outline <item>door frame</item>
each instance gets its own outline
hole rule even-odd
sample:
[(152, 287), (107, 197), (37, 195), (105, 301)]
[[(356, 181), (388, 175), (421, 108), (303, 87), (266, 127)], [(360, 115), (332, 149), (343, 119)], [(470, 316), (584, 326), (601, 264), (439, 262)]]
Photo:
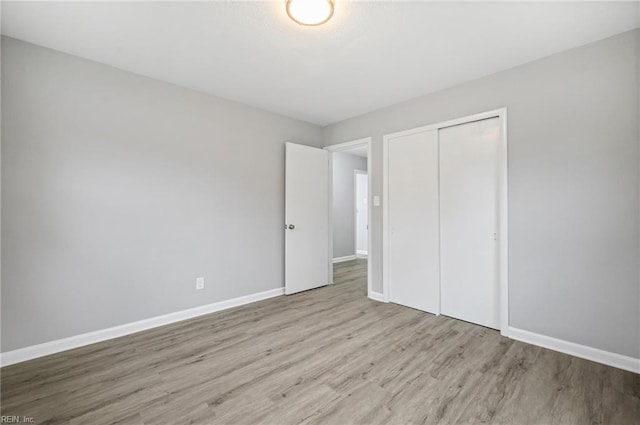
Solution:
[[(331, 153), (348, 151), (356, 147), (367, 146), (367, 165), (368, 185), (367, 189), (368, 193), (367, 198), (368, 209), (367, 216), (369, 227), (367, 246), (368, 253), (367, 258), (367, 296), (372, 299), (372, 264), (373, 260), (372, 249), (372, 242), (374, 235), (371, 224), (372, 216), (372, 162), (372, 136), (337, 144), (327, 146), (323, 148)], [(333, 196), (329, 196), (329, 216), (330, 220), (329, 227), (329, 244), (328, 248), (329, 254), (329, 262), (328, 266), (330, 283), (334, 284), (333, 277)], [(333, 155), (330, 155), (329, 162), (329, 180), (330, 194), (333, 194)], [(354, 238), (354, 248), (357, 256), (357, 250)]]
[[(358, 222), (357, 216), (358, 194), (357, 179), (358, 175), (367, 175), (367, 206), (368, 204), (369, 193), (368, 184), (368, 171), (356, 169), (354, 171), (354, 242), (355, 252), (356, 258), (359, 258), (357, 242), (358, 238), (358, 230), (357, 226)], [(369, 222), (367, 221), (367, 243), (368, 246), (369, 234), (368, 230), (369, 228)], [(368, 247), (367, 245), (367, 258), (368, 260)], [(367, 210), (367, 219), (369, 220), (368, 214)]]
[[(499, 301), (500, 331), (502, 335), (507, 336), (509, 324), (509, 295), (508, 272), (508, 161), (507, 108), (502, 108), (463, 117), (403, 131), (389, 134), (383, 136), (383, 168), (382, 172), (383, 186), (383, 300), (389, 303), (389, 229), (389, 207), (388, 203), (389, 197), (389, 143), (395, 138), (428, 131), (432, 131), (467, 123), (492, 118), (500, 118), (501, 138), (499, 143), (498, 164), (498, 240), (498, 268), (497, 272), (499, 283)], [(437, 315), (441, 314), (439, 308)]]

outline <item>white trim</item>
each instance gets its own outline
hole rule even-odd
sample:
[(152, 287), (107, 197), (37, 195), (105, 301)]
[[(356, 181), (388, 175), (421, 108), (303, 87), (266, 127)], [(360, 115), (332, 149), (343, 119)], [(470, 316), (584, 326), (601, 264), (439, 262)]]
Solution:
[(189, 309), (154, 317), (109, 328), (82, 334), (10, 351), (0, 354), (0, 363), (2, 367), (53, 354), (88, 345), (135, 333), (220, 311), (266, 299), (284, 295), (284, 287), (239, 297)]
[(382, 295), (384, 302), (389, 302), (390, 298), (389, 282), (390, 278), (389, 272), (390, 268), (389, 243), (389, 239), (390, 235), (389, 230), (389, 178), (389, 147), (390, 135), (383, 135), (383, 142), (382, 169), (383, 189), (382, 201), (383, 211), (383, 291)]
[(358, 257), (355, 255), (350, 255), (346, 256), (333, 258), (332, 263), (337, 263), (355, 260)]
[(390, 140), (396, 138), (405, 136), (434, 130), (438, 130), (449, 127), (471, 122), (487, 119), (489, 118), (506, 116), (507, 107), (467, 116), (446, 121), (415, 128), (388, 134), (383, 136), (383, 139), (386, 138)]
[[(368, 137), (360, 139), (328, 146), (322, 148), (331, 152), (338, 152), (352, 149), (352, 148), (364, 145), (367, 145), (367, 164), (368, 186), (368, 221), (369, 225), (368, 240), (368, 252), (367, 271), (367, 292), (369, 296), (373, 293), (372, 284), (373, 277), (372, 274), (374, 257), (372, 253), (373, 240), (375, 233), (372, 223), (373, 204), (372, 187), (372, 152), (372, 137)], [(329, 245), (330, 259), (333, 255), (333, 223), (332, 219), (333, 201), (333, 196), (330, 196), (329, 208), (331, 220), (330, 225)], [(331, 283), (333, 283), (333, 263), (330, 263), (329, 268)], [(330, 176), (330, 189), (332, 194), (332, 169), (331, 167)], [(332, 157), (330, 163), (332, 168)]]
[(389, 302), (385, 299), (384, 295), (378, 292), (372, 291), (371, 290), (368, 294), (368, 298), (369, 298), (375, 301), (382, 302)]
[(388, 203), (389, 195), (388, 176), (389, 142), (396, 138), (429, 131), (436, 131), (444, 128), (471, 122), (497, 117), (501, 120), (501, 135), (499, 165), (499, 185), (498, 189), (499, 203), (499, 236), (499, 264), (498, 275), (500, 287), (500, 331), (505, 337), (509, 326), (508, 285), (508, 163), (507, 108), (498, 109), (429, 125), (389, 134), (383, 136), (383, 267), (383, 293), (385, 300), (389, 302), (389, 207)]
[(357, 250), (356, 253), (356, 257), (359, 258), (367, 258), (368, 256), (368, 251), (361, 250)]
[(551, 337), (516, 328), (509, 327), (507, 336), (513, 339), (577, 357), (618, 368), (640, 374), (640, 359), (606, 351), (599, 349)]
[(372, 138), (370, 137), (366, 140), (367, 146), (367, 169), (368, 181), (367, 185), (368, 195), (368, 229), (367, 254), (367, 289), (368, 293), (373, 294), (373, 289), (372, 285), (373, 279), (373, 252), (372, 250), (374, 234), (374, 226), (372, 225), (373, 203), (373, 195), (372, 197), (373, 189), (372, 178), (373, 172), (372, 165), (373, 163), (372, 158), (373, 154), (372, 145)]
[(442, 218), (441, 203), (441, 195), (440, 178), (441, 174), (440, 151), (440, 131), (436, 131), (437, 149), (437, 174), (438, 182), (437, 186), (438, 208), (438, 263), (438, 303), (436, 315), (440, 316), (442, 312), (442, 229), (441, 222)]
[(500, 300), (500, 331), (503, 336), (508, 331), (509, 325), (509, 285), (508, 281), (509, 277), (508, 269), (509, 265), (508, 236), (508, 146), (507, 121), (507, 109), (503, 108), (496, 111), (501, 122), (501, 137), (498, 162), (499, 166), (498, 187), (499, 204), (498, 209), (498, 234), (499, 250), (498, 255), (499, 267), (498, 271), (499, 287), (500, 292), (499, 296)]
[[(346, 142), (332, 145), (324, 147), (323, 149), (334, 152), (349, 150), (364, 145), (369, 145), (371, 141), (371, 137), (364, 138)], [(368, 152), (368, 158), (370, 153)]]
[(333, 156), (330, 152), (328, 164), (329, 165), (328, 178), (329, 189), (328, 208), (328, 213), (329, 223), (328, 228), (329, 232), (328, 239), (328, 255), (329, 261), (328, 268), (329, 284), (334, 284), (333, 267), (333, 263), (337, 260), (333, 258), (334, 253), (333, 244), (334, 246), (333, 227), (333, 197), (334, 199), (333, 190)]

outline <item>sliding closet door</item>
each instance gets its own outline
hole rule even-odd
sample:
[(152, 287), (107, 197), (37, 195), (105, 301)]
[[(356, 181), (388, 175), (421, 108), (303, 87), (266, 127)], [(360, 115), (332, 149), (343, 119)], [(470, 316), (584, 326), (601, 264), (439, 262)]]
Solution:
[(438, 154), (437, 131), (430, 131), (392, 138), (387, 141), (387, 166), (388, 186), (387, 191), (388, 241), (386, 262), (390, 301), (396, 303), (428, 312), (437, 313), (439, 305), (438, 188)]
[(493, 328), (499, 328), (498, 244), (497, 240), (498, 222), (498, 153), (500, 138), (500, 123), (498, 117), (441, 129), (439, 133), (440, 167), (440, 204), (441, 307), (442, 314)]

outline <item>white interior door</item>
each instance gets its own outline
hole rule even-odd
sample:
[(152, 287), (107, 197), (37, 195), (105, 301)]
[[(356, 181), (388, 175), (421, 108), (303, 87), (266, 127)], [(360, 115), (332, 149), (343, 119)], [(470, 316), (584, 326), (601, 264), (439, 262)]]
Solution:
[(285, 190), (285, 294), (291, 294), (329, 284), (329, 249), (329, 151), (291, 143), (286, 143)]
[(497, 117), (441, 129), (439, 133), (440, 166), (441, 270), (441, 308), (442, 314), (496, 329), (500, 328), (498, 265), (498, 153), (500, 138), (500, 123)]
[(439, 313), (439, 227), (438, 188), (438, 150), (437, 131), (428, 131), (393, 138), (387, 141), (387, 182), (388, 251), (385, 263), (389, 285), (389, 301), (432, 313)]
[(356, 171), (355, 176), (355, 193), (356, 241), (356, 254), (361, 255), (368, 255), (368, 181), (368, 177), (367, 172), (361, 171)]

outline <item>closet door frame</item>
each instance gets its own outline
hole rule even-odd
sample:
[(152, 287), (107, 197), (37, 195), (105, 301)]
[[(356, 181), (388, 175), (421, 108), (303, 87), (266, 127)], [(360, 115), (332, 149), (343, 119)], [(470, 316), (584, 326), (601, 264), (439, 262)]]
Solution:
[[(498, 210), (498, 262), (499, 298), (500, 330), (502, 335), (508, 336), (509, 319), (508, 250), (508, 166), (507, 107), (467, 116), (434, 124), (389, 134), (383, 136), (383, 242), (383, 299), (388, 303), (390, 290), (389, 286), (390, 278), (389, 258), (390, 248), (389, 243), (390, 239), (389, 228), (389, 145), (396, 138), (429, 131), (436, 131), (449, 127), (481, 120), (499, 117), (501, 130), (501, 138), (499, 143), (498, 172), (498, 197), (499, 201)], [(440, 310), (436, 313), (440, 315)]]

